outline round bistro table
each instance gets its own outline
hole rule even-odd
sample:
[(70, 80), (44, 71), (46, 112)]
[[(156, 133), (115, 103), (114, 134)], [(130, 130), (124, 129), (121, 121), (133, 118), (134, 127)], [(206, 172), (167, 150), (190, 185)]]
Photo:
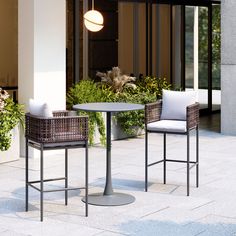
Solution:
[[(88, 203), (93, 205), (106, 206), (116, 206), (129, 204), (135, 201), (135, 197), (129, 194), (122, 193), (118, 193), (113, 191), (112, 183), (111, 168), (111, 119), (112, 113), (129, 111), (140, 110), (144, 110), (144, 105), (139, 104), (125, 103), (108, 103), (89, 103), (74, 105), (73, 109), (77, 110), (81, 110), (89, 112), (106, 112), (106, 169), (106, 180), (104, 192), (100, 193), (92, 194), (88, 196)], [(82, 200), (85, 201), (85, 199)]]

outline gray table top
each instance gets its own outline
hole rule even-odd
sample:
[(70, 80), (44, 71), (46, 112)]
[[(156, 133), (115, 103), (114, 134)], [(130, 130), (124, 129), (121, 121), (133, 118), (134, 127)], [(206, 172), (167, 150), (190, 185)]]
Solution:
[(112, 103), (106, 102), (102, 103), (90, 103), (78, 104), (73, 106), (73, 109), (78, 110), (88, 111), (99, 112), (120, 112), (125, 111), (140, 110), (144, 109), (144, 105), (139, 104), (127, 103), (120, 103), (116, 102)]

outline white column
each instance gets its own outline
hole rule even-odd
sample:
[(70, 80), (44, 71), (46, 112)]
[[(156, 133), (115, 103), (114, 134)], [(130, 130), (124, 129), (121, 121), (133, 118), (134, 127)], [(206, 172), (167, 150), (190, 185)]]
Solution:
[[(52, 110), (56, 110), (65, 109), (66, 101), (66, 0), (18, 0), (18, 56), (19, 70), (18, 75), (19, 97), (19, 102), (26, 105), (26, 112), (28, 109), (28, 104), (29, 98), (32, 98), (42, 100), (46, 102), (51, 106)], [(23, 155), (23, 144), (21, 152)]]
[(235, 80), (236, 72), (236, 27), (236, 13), (235, 15), (236, 7), (236, 0), (222, 0), (221, 3), (221, 64), (221, 133), (231, 135), (236, 135), (236, 95), (235, 91), (236, 85), (236, 78)]
[(19, 89), (18, 92), (19, 102), (28, 105), (28, 99), (34, 97), (34, 0), (19, 0), (18, 5), (18, 85)]

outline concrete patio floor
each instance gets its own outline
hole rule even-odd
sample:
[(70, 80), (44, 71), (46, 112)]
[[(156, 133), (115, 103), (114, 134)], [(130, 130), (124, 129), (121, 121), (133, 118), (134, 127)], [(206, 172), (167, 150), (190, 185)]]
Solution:
[[(202, 122), (200, 133), (200, 187), (195, 189), (195, 167), (191, 171), (191, 183), (190, 196), (186, 197), (186, 169), (184, 164), (168, 163), (167, 168), (167, 185), (163, 184), (162, 164), (149, 168), (149, 191), (144, 193), (144, 137), (116, 141), (112, 141), (112, 166), (113, 186), (116, 192), (128, 193), (136, 197), (135, 202), (126, 206), (105, 207), (89, 205), (89, 217), (84, 217), (85, 209), (84, 204), (81, 199), (85, 191), (70, 191), (69, 196), (69, 206), (64, 206), (64, 192), (59, 192), (45, 194), (44, 222), (40, 222), (39, 213), (39, 193), (30, 188), (30, 203), (29, 212), (24, 212), (24, 159), (22, 158), (18, 161), (0, 165), (0, 235), (5, 236), (44, 235), (42, 236), (53, 235), (57, 236), (64, 235), (108, 236), (131, 235), (145, 236), (156, 235), (180, 236), (195, 235), (205, 236), (212, 235), (236, 235), (236, 137), (223, 135), (216, 131), (214, 126), (212, 130), (206, 130), (208, 119), (204, 118)], [(99, 146), (89, 148), (89, 193), (103, 192), (105, 177), (105, 149)], [(70, 186), (84, 185), (84, 150), (69, 150)], [(185, 159), (186, 153), (186, 137), (182, 136), (168, 135), (167, 140), (167, 156), (174, 158)], [(55, 177), (63, 176), (64, 170), (64, 161), (63, 154), (52, 155), (45, 158), (45, 177)], [(162, 135), (152, 134), (150, 138), (150, 159), (155, 160), (162, 155)], [(31, 159), (30, 164), (30, 174), (32, 180), (39, 177), (39, 159)], [(194, 136), (192, 136), (190, 144), (194, 146)], [(64, 183), (57, 182), (53, 185), (59, 186)], [(194, 148), (191, 156), (195, 158)], [(52, 186), (51, 182), (48, 187)]]

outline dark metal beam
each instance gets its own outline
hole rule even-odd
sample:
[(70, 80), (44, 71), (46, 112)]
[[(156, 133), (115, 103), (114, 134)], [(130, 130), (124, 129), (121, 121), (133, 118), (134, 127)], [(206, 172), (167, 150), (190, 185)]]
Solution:
[(146, 1), (146, 76), (150, 75), (149, 74), (149, 16), (148, 1)]
[(221, 0), (188, 0), (111, 0), (109, 1), (126, 2), (151, 2), (155, 4), (167, 4), (178, 5), (195, 6), (207, 6), (211, 4), (221, 4)]
[(80, 60), (80, 44), (79, 46), (80, 40), (79, 34), (80, 26), (80, 10), (79, 1), (74, 0), (74, 20), (73, 18), (74, 22), (73, 23), (74, 27), (73, 34), (74, 32), (73, 38), (74, 56), (74, 66), (73, 64), (74, 72), (74, 83), (78, 83), (79, 82), (80, 74), (80, 68), (79, 64)]
[(186, 41), (185, 32), (186, 34), (185, 25), (185, 6), (181, 6), (181, 85), (182, 89), (185, 89), (185, 70), (186, 62), (185, 53)]
[(173, 84), (173, 7), (171, 3), (170, 8), (170, 30), (169, 28), (170, 32), (170, 83)]
[(209, 112), (212, 112), (212, 8), (211, 4), (208, 8), (208, 106)]
[(152, 2), (150, 2), (149, 5), (149, 23), (150, 21), (149, 25), (150, 29), (149, 27), (149, 75), (152, 75), (152, 66), (153, 62), (152, 57), (153, 54), (152, 53), (153, 39), (152, 26), (153, 28), (152, 19), (153, 21), (152, 17), (153, 19), (152, 12)]

